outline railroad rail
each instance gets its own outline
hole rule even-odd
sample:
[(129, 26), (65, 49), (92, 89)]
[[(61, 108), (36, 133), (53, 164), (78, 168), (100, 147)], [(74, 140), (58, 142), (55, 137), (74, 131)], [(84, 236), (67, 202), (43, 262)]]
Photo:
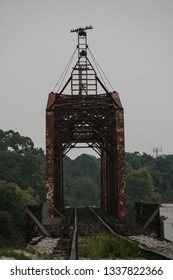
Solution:
[[(141, 251), (140, 255), (144, 257), (143, 258), (149, 259), (160, 260), (168, 260), (173, 259), (173, 258), (168, 255), (165, 254), (161, 252), (147, 248), (141, 245), (138, 245)], [(107, 229), (107, 230), (115, 236), (121, 237), (120, 238), (130, 242), (135, 242), (130, 239), (131, 238), (125, 237), (116, 233), (102, 218), (98, 213), (91, 208), (92, 211), (96, 214), (99, 219)]]
[[(105, 243), (108, 242), (109, 249), (108, 250), (112, 251), (112, 255), (107, 255), (103, 258), (114, 259), (131, 259), (141, 259), (166, 260), (173, 259), (169, 254), (157, 251), (139, 244), (138, 245), (136, 240), (132, 240), (131, 237), (134, 233), (134, 229), (124, 224), (119, 224), (107, 214), (103, 212), (98, 208), (93, 208), (89, 207), (85, 208), (67, 208), (64, 213), (65, 217), (64, 219), (62, 218), (61, 222), (52, 228), (51, 227), (47, 227), (52, 237), (57, 238), (58, 240), (57, 244), (54, 248), (53, 253), (54, 259), (68, 259), (72, 260), (79, 259), (92, 259), (94, 258), (99, 259), (103, 257), (96, 258), (96, 256), (92, 257), (91, 251), (98, 249), (96, 244), (94, 249), (93, 240), (101, 243)], [(126, 250), (129, 246), (129, 251), (135, 250), (135, 256), (125, 255), (116, 257), (115, 251), (119, 251), (120, 242), (123, 246), (120, 251)], [(114, 244), (114, 248), (111, 242), (115, 244), (115, 240), (117, 240), (117, 245)], [(99, 238), (104, 238), (103, 242), (99, 241)]]

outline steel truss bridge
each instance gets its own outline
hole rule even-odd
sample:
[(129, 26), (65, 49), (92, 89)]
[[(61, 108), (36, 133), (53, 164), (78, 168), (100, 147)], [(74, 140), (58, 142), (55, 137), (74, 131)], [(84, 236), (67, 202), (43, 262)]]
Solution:
[(98, 153), (101, 158), (101, 208), (119, 219), (123, 218), (126, 213), (125, 165), (124, 132), (124, 115), (122, 106), (119, 95), (116, 91), (109, 91), (105, 85), (98, 76), (88, 56), (87, 30), (92, 29), (91, 25), (84, 28), (79, 28), (71, 31), (77, 33), (78, 37), (78, 43), (77, 47), (78, 53), (78, 58), (76, 64), (72, 69), (71, 74), (64, 86), (59, 92), (52, 92), (48, 95), (48, 99), (46, 111), (46, 193), (49, 206), (49, 216), (53, 217), (55, 208), (59, 211), (63, 211), (64, 206), (63, 189), (63, 157), (73, 148), (79, 143), (84, 144), (93, 149)]

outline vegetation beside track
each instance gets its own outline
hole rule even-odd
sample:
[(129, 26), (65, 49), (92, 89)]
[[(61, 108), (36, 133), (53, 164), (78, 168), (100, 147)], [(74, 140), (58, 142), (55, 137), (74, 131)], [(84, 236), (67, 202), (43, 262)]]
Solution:
[(91, 236), (84, 238), (83, 237), (81, 241), (82, 245), (80, 249), (79, 247), (78, 258), (87, 259), (118, 259), (135, 259), (139, 258), (140, 251), (137, 245), (129, 242), (126, 240), (121, 239), (118, 237), (108, 235), (104, 234), (104, 235)]

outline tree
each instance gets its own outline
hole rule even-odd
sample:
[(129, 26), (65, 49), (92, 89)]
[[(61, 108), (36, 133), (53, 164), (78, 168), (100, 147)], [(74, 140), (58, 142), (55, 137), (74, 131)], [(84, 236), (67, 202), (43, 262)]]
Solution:
[(98, 180), (100, 176), (100, 170), (97, 159), (95, 156), (87, 155), (88, 154), (83, 154), (79, 156), (74, 160), (73, 171), (73, 177), (84, 177), (86, 176), (91, 177), (95, 180)]
[(0, 130), (0, 180), (4, 180), (8, 182), (12, 182), (16, 184), (22, 188), (20, 189), (26, 189), (30, 187), (34, 190), (35, 195), (39, 195), (42, 202), (45, 201), (45, 157), (44, 152), (41, 148), (39, 149), (35, 149), (32, 140), (28, 137), (21, 136), (20, 134), (11, 130), (7, 131)]
[(65, 189), (66, 193), (66, 205), (79, 206), (88, 206), (95, 205), (99, 206), (100, 204), (100, 193), (97, 185), (95, 181), (90, 177), (85, 176), (83, 177), (78, 177), (74, 180), (73, 181), (73, 188), (70, 189), (70, 192), (67, 188)]
[(34, 145), (31, 139), (28, 137), (21, 136), (18, 132), (14, 132), (13, 130), (6, 131), (0, 130), (0, 150), (13, 151), (14, 151), (21, 154), (25, 154), (33, 151), (34, 147)]
[(25, 222), (25, 212), (27, 205), (30, 205), (38, 203), (38, 198), (34, 197), (31, 189), (25, 190), (21, 190), (19, 186), (18, 186), (13, 183), (9, 183), (5, 181), (0, 181), (0, 206), (1, 204), (0, 213), (0, 234), (6, 242), (7, 243), (11, 244), (15, 243), (19, 243), (23, 240), (24, 236)]
[(127, 188), (128, 200), (135, 202), (137, 201), (150, 202), (160, 202), (161, 197), (160, 196), (156, 189), (155, 191), (155, 189), (152, 180), (152, 178), (149, 172), (146, 167), (131, 171), (129, 175), (128, 173), (127, 180)]
[(136, 169), (142, 168), (141, 167), (141, 156), (139, 152), (136, 152), (132, 153), (126, 153), (125, 156), (126, 162), (128, 162), (128, 164), (131, 168)]
[(82, 154), (74, 160), (72, 160), (66, 156), (64, 159), (64, 190), (65, 204), (68, 205), (78, 206), (91, 205), (100, 205), (100, 182), (101, 178), (100, 173), (100, 160), (93, 156), (85, 154)]

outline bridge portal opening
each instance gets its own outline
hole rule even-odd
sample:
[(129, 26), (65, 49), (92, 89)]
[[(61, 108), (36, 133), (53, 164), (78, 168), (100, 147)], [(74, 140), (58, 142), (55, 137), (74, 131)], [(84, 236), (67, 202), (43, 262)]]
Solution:
[(87, 143), (88, 147), (97, 151), (100, 155), (101, 175), (101, 199), (100, 203), (102, 209), (116, 216), (116, 218), (123, 218), (126, 213), (125, 169), (124, 148), (124, 121), (123, 108), (120, 100), (119, 95), (116, 91), (109, 91), (97, 74), (88, 56), (87, 30), (93, 28), (91, 26), (83, 28), (79, 28), (71, 31), (77, 33), (78, 37), (78, 43), (77, 48), (78, 54), (78, 58), (77, 62), (73, 68), (70, 76), (62, 89), (57, 92), (51, 92), (48, 97), (48, 101), (46, 111), (46, 193), (49, 206), (49, 213), (50, 217), (54, 217), (54, 208), (63, 212), (64, 204), (64, 179), (63, 164), (65, 155), (78, 144)]
[[(63, 187), (64, 207), (84, 207), (95, 206), (100, 208), (101, 206), (101, 159), (96, 152), (94, 152), (89, 148), (74, 148), (64, 157), (63, 162)], [(70, 158), (71, 153), (73, 158)], [(81, 147), (86, 147), (85, 145)]]

